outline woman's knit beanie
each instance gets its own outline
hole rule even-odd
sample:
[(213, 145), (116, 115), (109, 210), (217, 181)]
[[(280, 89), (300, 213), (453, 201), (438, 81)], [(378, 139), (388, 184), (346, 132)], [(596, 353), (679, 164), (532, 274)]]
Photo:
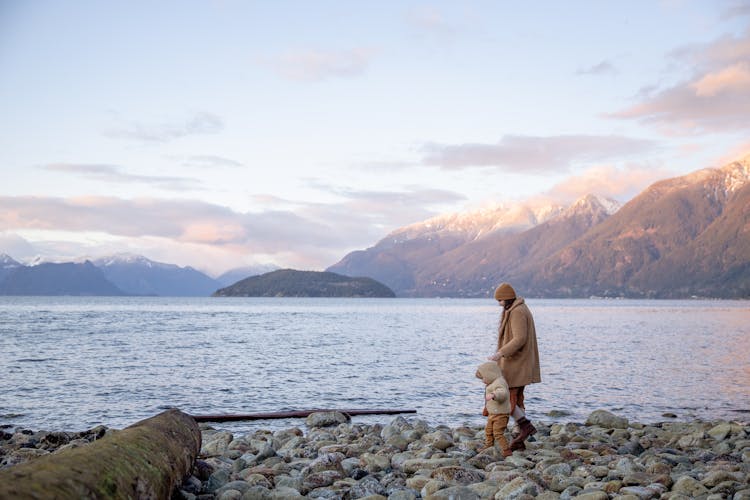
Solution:
[(509, 283), (503, 283), (497, 287), (494, 293), (494, 298), (499, 301), (504, 300), (508, 300), (516, 298), (516, 292)]

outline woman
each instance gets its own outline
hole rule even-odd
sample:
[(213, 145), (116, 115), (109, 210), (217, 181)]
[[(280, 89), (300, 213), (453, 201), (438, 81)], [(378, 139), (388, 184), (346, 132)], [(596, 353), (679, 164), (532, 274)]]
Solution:
[(512, 416), (519, 426), (520, 434), (511, 442), (510, 450), (525, 450), (524, 440), (529, 436), (536, 433), (536, 429), (525, 416), (524, 389), (526, 385), (541, 382), (539, 358), (533, 317), (523, 298), (517, 297), (515, 291), (509, 283), (503, 283), (495, 289), (494, 297), (503, 309), (498, 332), (497, 352), (487, 359), (497, 361), (508, 384)]

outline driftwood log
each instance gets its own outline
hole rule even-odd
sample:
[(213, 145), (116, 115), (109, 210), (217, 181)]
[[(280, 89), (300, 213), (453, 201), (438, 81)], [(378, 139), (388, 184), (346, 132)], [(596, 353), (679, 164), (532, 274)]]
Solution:
[(169, 498), (174, 490), (192, 468), (201, 446), (201, 434), (197, 424), (192, 417), (176, 409), (172, 409), (136, 423), (124, 429), (112, 433), (87, 445), (43, 456), (26, 463), (0, 470), (0, 498), (17, 499), (67, 498), (162, 499)]
[(359, 415), (393, 414), (410, 413), (416, 413), (417, 411), (413, 409), (313, 409), (311, 410), (297, 410), (273, 412), (246, 414), (201, 415), (194, 415), (193, 418), (198, 422), (219, 422), (249, 420), (296, 418), (303, 418), (317, 412), (338, 412), (352, 416)]

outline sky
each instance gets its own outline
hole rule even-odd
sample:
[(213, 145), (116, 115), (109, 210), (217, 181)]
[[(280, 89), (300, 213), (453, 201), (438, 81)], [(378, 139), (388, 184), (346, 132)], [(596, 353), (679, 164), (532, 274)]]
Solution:
[(322, 271), (351, 251), (370, 247), (393, 230), (439, 214), (535, 200), (571, 203), (588, 192), (625, 202), (657, 180), (727, 163), (750, 153), (750, 0), (552, 1), (386, 1), (370, 2), (328, 1), (140, 0), (56, 1), (0, 0), (0, 251), (20, 261), (62, 261), (127, 252), (216, 274), (241, 266), (263, 264)]

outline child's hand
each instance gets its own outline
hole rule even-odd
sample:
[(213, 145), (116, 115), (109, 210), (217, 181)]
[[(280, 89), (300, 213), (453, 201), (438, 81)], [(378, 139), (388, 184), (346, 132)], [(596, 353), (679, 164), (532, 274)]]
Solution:
[(494, 399), (494, 395), (491, 393), (485, 395), (485, 400), (488, 401), (492, 400)]

